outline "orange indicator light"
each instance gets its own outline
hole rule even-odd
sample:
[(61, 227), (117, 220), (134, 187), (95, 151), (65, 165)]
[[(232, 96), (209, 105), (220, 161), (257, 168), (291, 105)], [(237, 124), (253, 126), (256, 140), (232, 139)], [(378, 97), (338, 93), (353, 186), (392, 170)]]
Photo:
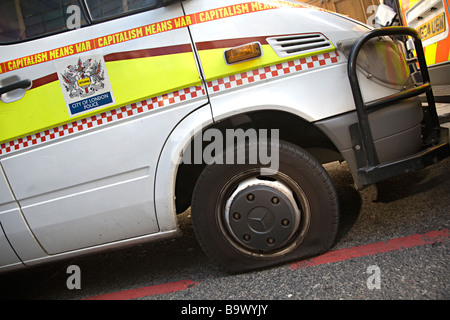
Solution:
[(232, 64), (241, 62), (257, 58), (262, 56), (262, 48), (259, 42), (255, 42), (257, 43), (252, 43), (225, 50), (224, 55), (227, 64)]

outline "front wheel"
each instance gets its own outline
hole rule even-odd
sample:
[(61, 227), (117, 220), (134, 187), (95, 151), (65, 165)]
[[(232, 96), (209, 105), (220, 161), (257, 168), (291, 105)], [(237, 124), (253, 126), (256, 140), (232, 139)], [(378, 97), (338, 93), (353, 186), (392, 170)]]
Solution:
[[(199, 242), (206, 253), (215, 259), (228, 271), (241, 272), (314, 256), (329, 250), (336, 236), (338, 224), (338, 202), (335, 189), (327, 173), (319, 162), (304, 150), (292, 144), (280, 141), (277, 147), (278, 153), (278, 171), (262, 170), (262, 165), (249, 163), (232, 165), (226, 164), (211, 164), (206, 167), (199, 178), (194, 190), (191, 209), (193, 227)], [(246, 148), (257, 148), (247, 144)], [(266, 148), (270, 146), (258, 146)]]

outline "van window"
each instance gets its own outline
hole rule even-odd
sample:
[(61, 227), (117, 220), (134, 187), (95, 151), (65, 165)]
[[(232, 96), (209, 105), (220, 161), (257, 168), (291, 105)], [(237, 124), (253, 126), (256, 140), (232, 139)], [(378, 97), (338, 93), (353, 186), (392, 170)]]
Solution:
[(86, 4), (90, 15), (92, 20), (99, 20), (116, 16), (121, 15), (126, 13), (143, 9), (150, 9), (154, 8), (159, 4), (159, 0), (86, 0)]
[[(77, 5), (80, 9), (78, 0), (0, 0), (0, 42), (14, 42), (69, 29), (68, 22), (72, 18), (74, 11), (67, 13), (69, 5)], [(80, 15), (79, 19), (80, 25), (85, 25), (86, 23), (81, 9), (75, 13)]]

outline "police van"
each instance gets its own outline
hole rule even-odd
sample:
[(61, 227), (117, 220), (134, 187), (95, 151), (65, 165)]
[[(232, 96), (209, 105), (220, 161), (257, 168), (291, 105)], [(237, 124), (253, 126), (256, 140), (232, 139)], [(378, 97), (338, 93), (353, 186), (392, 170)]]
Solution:
[(412, 28), (416, 29), (423, 43), (424, 50), (432, 84), (441, 86), (450, 85), (450, 48), (449, 23), (449, 18), (450, 6), (448, 0), (399, 0), (398, 2), (402, 18), (403, 24)]
[[(338, 229), (339, 206), (335, 188), (323, 165), (334, 160), (347, 163), (357, 188), (363, 188), (388, 178), (425, 168), (449, 155), (448, 129), (440, 128), (421, 42), (415, 30), (402, 27), (373, 29), (351, 19), (295, 1), (201, 0), (59, 0), (45, 1), (7, 0), (0, 3), (0, 270), (5, 271), (119, 247), (180, 236), (176, 216), (190, 208), (193, 226), (199, 242), (207, 254), (229, 271), (240, 272), (322, 254), (332, 247)], [(408, 38), (414, 42), (418, 60), (405, 59), (403, 41)], [(423, 82), (417, 83), (411, 78), (410, 64), (420, 65)], [(429, 105), (423, 108), (419, 95), (426, 96)]]

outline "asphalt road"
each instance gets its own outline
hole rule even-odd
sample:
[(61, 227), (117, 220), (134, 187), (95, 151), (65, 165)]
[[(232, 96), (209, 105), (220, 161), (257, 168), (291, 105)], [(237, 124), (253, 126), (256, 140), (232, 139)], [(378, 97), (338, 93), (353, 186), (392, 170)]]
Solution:
[[(330, 253), (317, 260), (313, 259), (307, 263), (295, 262), (259, 271), (235, 275), (225, 273), (204, 255), (194, 236), (191, 226), (189, 212), (183, 214), (180, 221), (183, 237), (61, 262), (0, 276), (0, 298), (5, 299), (40, 299), (63, 300), (106, 299), (177, 300), (178, 304), (170, 310), (175, 313), (208, 311), (199, 308), (208, 301), (213, 300), (223, 303), (215, 309), (216, 315), (220, 313), (233, 312), (232, 305), (226, 306), (227, 301), (234, 301), (233, 307), (239, 306), (240, 300), (246, 303), (262, 301), (337, 300), (450, 300), (450, 272), (448, 268), (450, 248), (449, 232), (450, 228), (450, 158), (425, 170), (395, 178), (359, 191), (354, 190), (351, 185), (352, 180), (346, 166), (336, 163), (327, 166), (339, 193), (341, 206), (341, 220), (338, 238)], [(270, 304), (267, 309), (255, 309), (251, 312), (270, 313)], [(69, 271), (68, 266), (78, 266), (78, 273)]]

